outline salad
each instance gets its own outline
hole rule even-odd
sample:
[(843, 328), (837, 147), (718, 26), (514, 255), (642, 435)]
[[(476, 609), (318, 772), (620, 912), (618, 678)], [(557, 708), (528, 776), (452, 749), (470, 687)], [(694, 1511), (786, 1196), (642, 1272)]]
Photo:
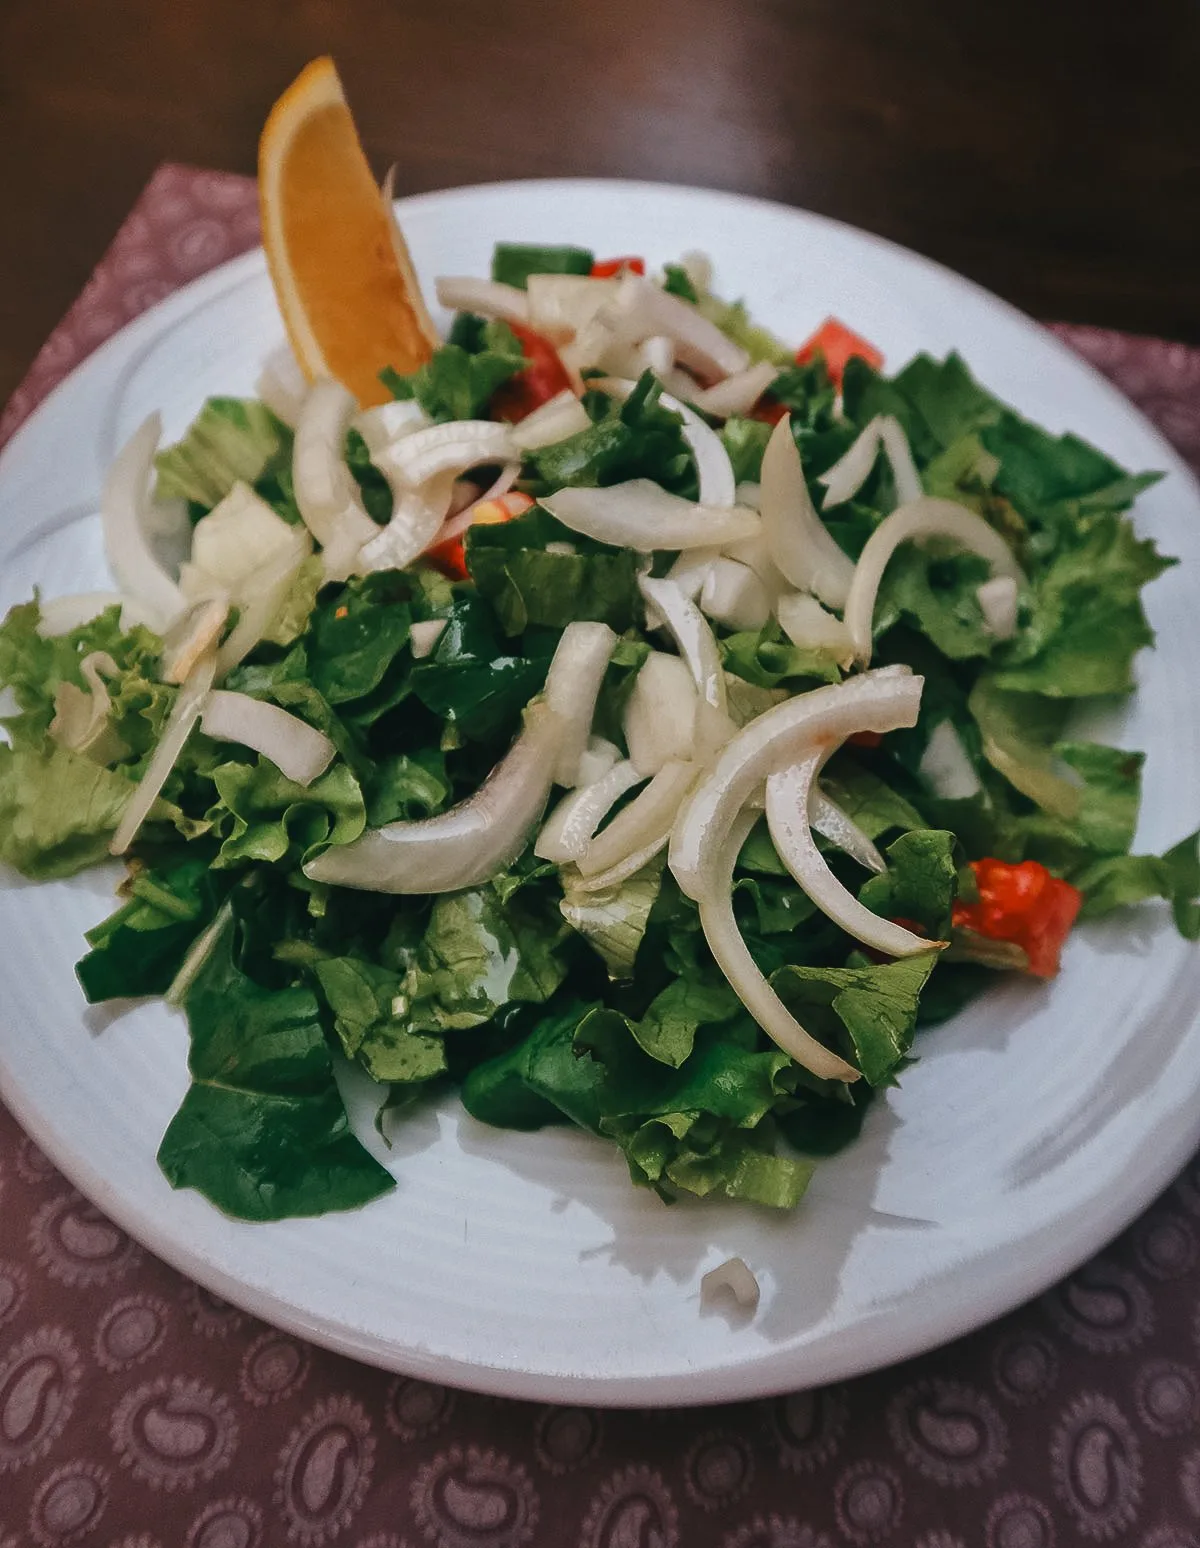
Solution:
[(1152, 897), (1167, 899), (1184, 936), (1200, 935), (1200, 834), (1160, 856), (1132, 855), (1142, 756), (1073, 735), (1076, 705), (1131, 692), (1133, 657), (1152, 640), (1139, 592), (1168, 565), (1127, 514), (1154, 474), (1131, 474), (1074, 435), (1050, 436), (992, 397), (958, 357), (917, 357), (892, 376), (870, 345), (833, 320), (795, 352), (714, 294), (708, 264), (694, 254), (654, 275), (638, 257), (603, 260), (578, 247), (500, 244), (489, 277), (437, 281), (454, 326), (416, 371), (383, 373), (390, 400), (365, 410), (333, 379), (307, 381), (286, 349), (266, 363), (256, 399), (211, 398), (174, 446), (151, 418), (117, 456), (104, 492), (102, 521), (117, 592), (23, 603), (0, 626), (0, 679), (15, 703), (0, 752), (0, 856), (29, 878), (51, 880), (121, 856), (118, 908), (90, 933), (76, 973), (88, 1002), (162, 995), (188, 1017), (191, 1085), (157, 1152), (164, 1175), (237, 1217), (263, 1220), (363, 1206), (395, 1183), (348, 1125), (338, 1075), (347, 1060), (377, 1082), (380, 1132), (453, 1087), (473, 1118), (502, 1129), (574, 1124), (622, 1151), (633, 1181), (669, 1199), (706, 1195), (789, 1209), (801, 1199), (817, 1159), (854, 1140), (870, 1102), (903, 1075), (919, 1029), (950, 1017), (1004, 972), (1051, 978), (1074, 923)]

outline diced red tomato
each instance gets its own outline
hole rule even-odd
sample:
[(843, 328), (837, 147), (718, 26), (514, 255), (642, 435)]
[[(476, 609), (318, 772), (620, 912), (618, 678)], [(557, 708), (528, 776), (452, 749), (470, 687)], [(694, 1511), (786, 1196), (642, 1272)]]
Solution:
[(846, 365), (851, 358), (861, 358), (876, 371), (882, 366), (884, 357), (880, 351), (835, 318), (829, 317), (797, 351), (795, 358), (798, 364), (807, 364), (819, 353), (823, 356), (831, 381), (840, 389)]
[(591, 278), (608, 278), (617, 276), (625, 270), (641, 275), (645, 274), (646, 266), (643, 257), (627, 256), (594, 262), (591, 272)]
[(771, 425), (775, 425), (789, 413), (787, 406), (774, 399), (768, 394), (763, 394), (751, 410), (748, 417), (756, 419)]
[(881, 745), (883, 738), (882, 733), (869, 730), (865, 730), (853, 734), (847, 739), (850, 744), (866, 748), (876, 748)]
[(519, 341), (529, 364), (497, 389), (491, 399), (489, 407), (493, 418), (511, 423), (518, 423), (539, 407), (571, 387), (570, 379), (554, 346), (544, 337), (523, 325), (509, 322), (509, 326)]
[(1030, 973), (1048, 979), (1058, 973), (1061, 950), (1083, 903), (1082, 894), (1068, 883), (1055, 877), (1039, 863), (1029, 860), (1013, 865), (989, 857), (970, 863), (978, 884), (979, 902), (955, 904), (952, 924), (968, 929), (988, 939), (1013, 942), (1025, 951)]
[[(480, 502), (472, 513), (471, 526), (503, 524), (529, 509), (534, 503), (530, 497), (520, 492), (511, 492), (493, 499)], [(465, 580), (468, 574), (466, 563), (463, 536), (459, 535), (427, 551), (423, 557), (453, 580)]]

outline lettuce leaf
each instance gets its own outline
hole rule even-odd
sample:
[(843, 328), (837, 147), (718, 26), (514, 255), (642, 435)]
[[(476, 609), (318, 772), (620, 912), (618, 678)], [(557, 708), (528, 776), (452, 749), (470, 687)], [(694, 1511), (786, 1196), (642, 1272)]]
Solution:
[(264, 989), (239, 970), (233, 959), (232, 928), (222, 933), (191, 987), (186, 1004), (191, 1045), (188, 1064), (192, 1082), (158, 1149), (158, 1162), (173, 1188), (193, 1187), (233, 1218), (263, 1221), (358, 1207), (395, 1186), (390, 1174), (369, 1155), (350, 1130), (321, 1025), (320, 1007), (314, 992), (297, 984), (281, 990)]
[[(558, 523), (548, 512), (538, 507), (505, 524), (473, 526), (467, 533), (465, 547), (468, 569), (480, 595), (488, 599), (506, 635), (519, 635), (532, 625), (562, 629), (574, 621), (603, 621), (620, 633), (642, 620), (643, 608), (637, 585), (638, 557), (632, 550), (618, 549), (583, 539)], [(571, 551), (546, 551), (549, 543), (568, 544)]]
[(207, 400), (181, 441), (159, 452), (155, 458), (157, 499), (181, 498), (204, 511), (212, 509), (240, 481), (253, 486), (285, 519), (299, 520), (291, 497), (290, 470), (293, 437), (290, 429), (261, 401), (216, 396)]
[(567, 927), (544, 910), (535, 910), (516, 897), (503, 902), (491, 885), (442, 895), (434, 898), (427, 927), (417, 947), (402, 954), (407, 968), (402, 988), (409, 1001), (408, 1027), (415, 1032), (438, 1032), (482, 1026), (507, 1004), (545, 1002), (561, 984), (566, 972), (559, 949)]
[(920, 993), (938, 958), (934, 951), (880, 965), (831, 968), (788, 964), (771, 976), (771, 985), (809, 1031), (833, 1048), (844, 1048), (848, 1037), (853, 1056), (871, 1086), (888, 1085), (911, 1047)]
[(445, 1045), (441, 1039), (414, 1032), (404, 1023), (402, 976), (374, 963), (350, 957), (317, 960), (313, 970), (324, 998), (333, 1015), (335, 1029), (347, 1058), (355, 1060), (379, 1083), (413, 1085), (433, 1079), (447, 1071)]
[(643, 941), (651, 913), (661, 888), (665, 856), (658, 858), (617, 887), (598, 893), (573, 890), (567, 882), (559, 908), (565, 921), (587, 941), (600, 957), (613, 980), (633, 977), (638, 952)]
[(682, 436), (680, 416), (661, 405), (662, 384), (647, 370), (624, 402), (593, 393), (584, 400), (593, 413), (594, 424), (563, 440), (530, 453), (525, 464), (533, 494), (547, 494), (567, 486), (600, 487), (636, 478), (650, 478), (674, 493), (696, 497), (697, 481), (689, 449)]
[(905, 833), (887, 848), (888, 871), (869, 878), (858, 892), (859, 901), (879, 916), (917, 925), (933, 940), (948, 940), (952, 910), (958, 888), (958, 871), (955, 859), (956, 837), (951, 831), (920, 829)]
[(511, 329), (502, 321), (489, 321), (480, 331), (474, 351), (458, 343), (448, 343), (435, 350), (430, 360), (406, 377), (388, 366), (380, 374), (380, 379), (396, 399), (415, 399), (427, 417), (437, 422), (483, 418), (488, 403), (496, 389), (528, 365), (522, 347)]
[(229, 761), (218, 766), (212, 775), (218, 799), (206, 814), (213, 833), (222, 842), (213, 864), (216, 869), (238, 866), (246, 861), (298, 865), (322, 846), (348, 844), (363, 832), (367, 818), (360, 785), (349, 767), (340, 761), (306, 787), (287, 779), (272, 762), (260, 756), (252, 763)]

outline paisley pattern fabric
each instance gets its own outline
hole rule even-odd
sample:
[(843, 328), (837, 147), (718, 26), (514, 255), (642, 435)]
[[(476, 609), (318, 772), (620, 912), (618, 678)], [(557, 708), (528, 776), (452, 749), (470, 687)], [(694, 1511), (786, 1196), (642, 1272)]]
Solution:
[[(498, 1401), (368, 1369), (262, 1325), (160, 1265), (75, 1192), (0, 1110), (0, 1548), (424, 1548), (1056, 1548), (1107, 1543), (1137, 1548), (1200, 1548), (1200, 1162), (1109, 1249), (1035, 1303), (934, 1354), (840, 1386), (723, 1408), (619, 1413)], [(98, 342), (173, 289), (257, 240), (254, 187), (242, 179), (170, 165), (159, 170), (80, 299), (38, 357), (0, 422), (1, 441)], [(1055, 329), (1137, 402), (1200, 470), (1200, 350), (1088, 328)]]

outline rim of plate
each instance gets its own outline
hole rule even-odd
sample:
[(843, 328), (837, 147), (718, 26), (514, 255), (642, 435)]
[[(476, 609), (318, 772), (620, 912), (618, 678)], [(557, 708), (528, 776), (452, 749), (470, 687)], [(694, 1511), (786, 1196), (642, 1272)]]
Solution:
[[(649, 1403), (673, 1406), (747, 1400), (851, 1378), (927, 1352), (978, 1328), (1040, 1293), (1072, 1271), (1128, 1225), (1168, 1185), (1200, 1145), (1200, 1106), (1189, 1122), (1182, 1117), (1136, 1172), (1104, 1190), (1103, 1207), (1055, 1223), (1053, 1254), (1043, 1251), (1028, 1262), (1021, 1253), (999, 1266), (985, 1289), (949, 1307), (933, 1296), (908, 1314), (901, 1340), (876, 1334), (831, 1356), (801, 1349), (673, 1375), (593, 1377), (557, 1375), (430, 1354), (416, 1346), (399, 1346), (330, 1321), (317, 1322), (280, 1296), (254, 1289), (169, 1233), (76, 1150), (11, 1070), (0, 1047), (0, 1094), (13, 1115), (66, 1178), (125, 1230), (169, 1265), (248, 1312), (324, 1347), (385, 1369), (506, 1398), (628, 1407)], [(477, 183), (408, 196), (395, 201), (400, 217), (425, 215), (488, 195), (558, 195), (626, 190), (743, 211), (755, 209), (845, 234), (923, 270), (953, 290), (983, 303), (1090, 380), (1093, 391), (1134, 421), (1155, 448), (1158, 461), (1200, 507), (1200, 483), (1163, 435), (1103, 374), (1037, 321), (987, 288), (919, 252), (841, 220), (776, 201), (719, 190), (634, 179), (550, 177)], [(78, 376), (102, 369), (111, 357), (134, 352), (241, 280), (266, 270), (261, 246), (235, 257), (187, 283), (123, 327), (82, 360), (34, 409), (0, 450), (0, 477)], [(1190, 1032), (1200, 1032), (1199, 1011)]]

